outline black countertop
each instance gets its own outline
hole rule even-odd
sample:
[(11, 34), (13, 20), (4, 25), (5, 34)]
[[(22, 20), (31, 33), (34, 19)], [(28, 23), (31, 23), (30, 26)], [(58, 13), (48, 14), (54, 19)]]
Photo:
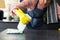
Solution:
[(42, 30), (38, 31), (26, 32), (23, 34), (6, 34), (6, 30), (2, 32), (0, 32), (0, 40), (60, 40), (60, 31), (54, 30)]
[(0, 20), (0, 24), (2, 22), (7, 22), (7, 23), (11, 22), (14, 23), (18, 23), (18, 21), (6, 21)]

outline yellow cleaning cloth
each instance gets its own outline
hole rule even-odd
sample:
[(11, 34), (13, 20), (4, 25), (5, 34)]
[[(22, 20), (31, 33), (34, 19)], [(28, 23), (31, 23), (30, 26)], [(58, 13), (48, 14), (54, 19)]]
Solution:
[(17, 9), (16, 8), (15, 13), (19, 18), (21, 23), (25, 25), (29, 23), (31, 20), (31, 18), (28, 14), (24, 13), (21, 9)]

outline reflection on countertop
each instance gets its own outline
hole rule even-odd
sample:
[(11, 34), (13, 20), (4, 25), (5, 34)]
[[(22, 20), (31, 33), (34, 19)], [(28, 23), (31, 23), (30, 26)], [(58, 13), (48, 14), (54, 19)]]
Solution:
[(4, 20), (0, 20), (0, 22), (20, 22), (18, 21), (14, 21)]
[(5, 30), (1, 32), (0, 35), (0, 40), (60, 40), (60, 31), (54, 30), (44, 30), (36, 31), (30, 30), (33, 32), (29, 32), (22, 34), (6, 34), (6, 30)]

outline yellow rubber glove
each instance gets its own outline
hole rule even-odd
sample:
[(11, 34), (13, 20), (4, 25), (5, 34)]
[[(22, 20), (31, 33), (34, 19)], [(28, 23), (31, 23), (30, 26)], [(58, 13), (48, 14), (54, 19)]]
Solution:
[(17, 9), (16, 8), (15, 13), (20, 19), (20, 21), (21, 23), (26, 25), (27, 24), (31, 21), (31, 17), (27, 14), (25, 14), (21, 9)]

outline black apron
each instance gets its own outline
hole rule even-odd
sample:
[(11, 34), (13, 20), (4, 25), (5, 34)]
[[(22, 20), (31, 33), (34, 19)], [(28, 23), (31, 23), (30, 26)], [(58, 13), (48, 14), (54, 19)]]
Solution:
[(42, 16), (43, 14), (43, 10), (42, 9), (38, 9), (37, 6), (37, 5), (39, 1), (40, 0), (37, 0), (36, 6), (35, 6), (34, 10), (30, 11), (27, 11), (27, 14), (32, 17), (32, 19), (30, 23), (28, 25), (27, 23), (27, 28), (30, 29), (41, 29), (43, 26), (43, 20)]
[(51, 2), (49, 6), (47, 8), (47, 24), (56, 23), (58, 23), (58, 13), (56, 0), (50, 0)]

